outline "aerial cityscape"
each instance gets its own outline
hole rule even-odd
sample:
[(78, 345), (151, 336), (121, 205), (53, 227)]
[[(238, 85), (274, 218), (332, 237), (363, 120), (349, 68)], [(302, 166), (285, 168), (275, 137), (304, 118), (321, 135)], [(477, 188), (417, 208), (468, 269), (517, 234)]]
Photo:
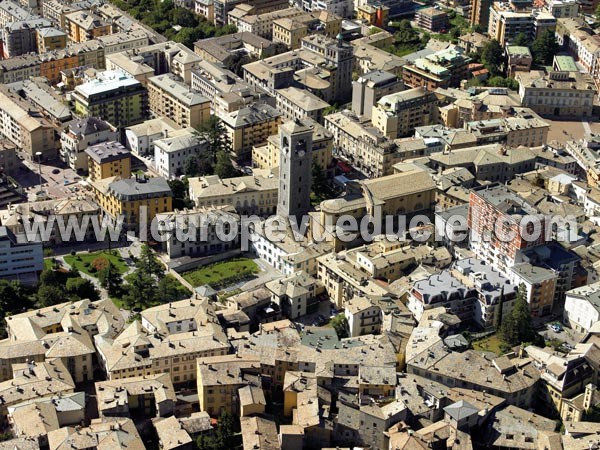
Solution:
[(0, 0), (0, 450), (426, 450), (600, 450), (600, 0)]

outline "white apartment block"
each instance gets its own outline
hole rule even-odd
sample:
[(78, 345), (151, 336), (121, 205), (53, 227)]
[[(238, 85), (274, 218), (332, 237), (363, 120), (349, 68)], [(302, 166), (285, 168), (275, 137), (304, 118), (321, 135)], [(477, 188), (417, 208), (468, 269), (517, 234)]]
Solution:
[(4, 278), (13, 279), (21, 279), (24, 281), (37, 281), (37, 274), (43, 270), (43, 251), (41, 242), (23, 243), (19, 243), (13, 233), (5, 227), (0, 227), (0, 279)]
[(154, 141), (154, 160), (155, 168), (159, 175), (165, 178), (169, 179), (180, 176), (184, 174), (184, 167), (187, 159), (193, 156), (198, 156), (207, 151), (207, 142), (202, 138), (198, 136), (196, 130), (192, 128), (186, 128), (184, 129), (175, 131), (161, 138)]

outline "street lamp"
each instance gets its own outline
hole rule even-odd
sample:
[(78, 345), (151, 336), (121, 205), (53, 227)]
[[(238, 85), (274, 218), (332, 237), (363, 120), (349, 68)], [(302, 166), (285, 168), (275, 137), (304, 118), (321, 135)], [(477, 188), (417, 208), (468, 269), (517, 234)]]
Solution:
[(42, 181), (41, 164), (41, 160), (42, 152), (38, 151), (35, 155), (37, 156), (38, 162), (39, 185), (39, 190), (38, 194), (40, 197), (43, 193), (42, 186)]

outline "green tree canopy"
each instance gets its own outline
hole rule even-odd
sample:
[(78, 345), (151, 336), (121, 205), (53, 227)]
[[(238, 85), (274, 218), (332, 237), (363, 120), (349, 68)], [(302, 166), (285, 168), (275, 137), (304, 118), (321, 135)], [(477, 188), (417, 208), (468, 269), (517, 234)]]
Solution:
[(521, 31), (515, 38), (513, 42), (513, 45), (518, 46), (529, 46), (530, 42), (529, 38), (523, 33)]
[(339, 338), (341, 339), (349, 336), (349, 325), (347, 320), (344, 314), (340, 313), (334, 317), (331, 321), (331, 325), (335, 330)]
[(70, 295), (72, 299), (74, 297), (80, 299), (89, 299), (93, 301), (100, 299), (98, 291), (92, 282), (89, 280), (81, 278), (69, 278), (66, 283), (66, 292)]
[(238, 174), (237, 170), (234, 167), (228, 152), (221, 150), (217, 152), (217, 158), (214, 170), (216, 175), (217, 175), (223, 179), (226, 178), (231, 178), (237, 176)]
[(503, 62), (503, 51), (501, 46), (499, 42), (495, 40), (491, 40), (487, 43), (486, 43), (482, 50), (481, 57), (481, 61), (484, 66), (489, 70), (492, 75), (496, 75), (501, 73), (500, 68)]
[(518, 293), (511, 312), (507, 317), (503, 318), (500, 329), (500, 333), (504, 341), (512, 346), (527, 343), (531, 343), (537, 345), (543, 345), (543, 339), (535, 330), (527, 301), (527, 293), (525, 285), (521, 283), (518, 289)]
[(531, 47), (532, 54), (535, 62), (539, 64), (549, 65), (552, 64), (554, 56), (559, 52), (559, 46), (553, 31), (547, 30), (539, 36), (533, 43)]

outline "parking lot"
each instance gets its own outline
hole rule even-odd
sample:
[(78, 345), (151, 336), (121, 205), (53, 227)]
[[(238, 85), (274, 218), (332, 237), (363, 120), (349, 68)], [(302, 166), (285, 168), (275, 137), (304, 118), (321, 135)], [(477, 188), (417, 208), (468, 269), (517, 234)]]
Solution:
[(581, 341), (584, 336), (580, 333), (576, 332), (570, 328), (566, 327), (562, 324), (560, 324), (561, 331), (555, 331), (550, 328), (550, 324), (558, 322), (556, 319), (547, 323), (539, 332), (546, 340), (557, 340), (565, 343), (570, 346), (574, 346)]

